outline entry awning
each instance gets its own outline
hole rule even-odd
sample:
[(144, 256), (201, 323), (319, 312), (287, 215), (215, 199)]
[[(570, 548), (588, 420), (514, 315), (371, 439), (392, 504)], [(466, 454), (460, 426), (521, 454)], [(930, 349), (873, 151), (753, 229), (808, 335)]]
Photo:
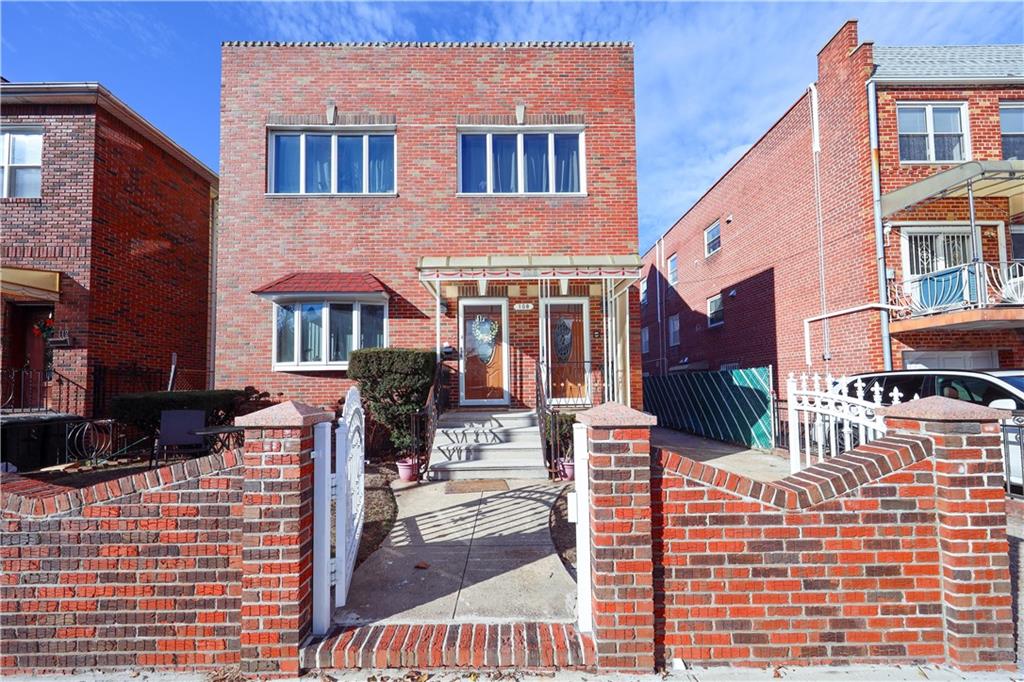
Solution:
[(383, 283), (369, 272), (294, 272), (286, 275), (253, 290), (253, 294), (272, 299), (300, 298), (312, 295), (346, 295), (387, 297), (387, 290)]
[(4, 297), (28, 301), (58, 301), (60, 293), (60, 272), (9, 267), (5, 267), (0, 270), (0, 291)]
[(619, 255), (582, 256), (564, 255), (542, 256), (503, 256), (505, 255), (421, 257), (418, 264), (419, 277), (422, 282), (436, 282), (444, 280), (470, 280), (557, 279), (634, 279), (640, 277), (642, 262), (638, 254)]
[(969, 184), (972, 188), (975, 198), (986, 197), (1008, 197), (1010, 204), (1010, 214), (1015, 215), (1024, 212), (1024, 160), (994, 160), (990, 161), (970, 161), (881, 196), (882, 216), (886, 217), (905, 209), (929, 200), (950, 197), (967, 197)]

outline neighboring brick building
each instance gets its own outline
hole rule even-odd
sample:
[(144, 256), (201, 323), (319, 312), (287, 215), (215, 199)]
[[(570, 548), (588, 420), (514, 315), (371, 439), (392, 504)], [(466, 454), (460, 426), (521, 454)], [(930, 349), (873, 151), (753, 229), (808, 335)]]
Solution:
[[(972, 368), (1024, 366), (1024, 187), (1020, 179), (1024, 159), (1024, 46), (930, 47), (880, 47), (858, 42), (856, 21), (846, 23), (818, 54), (818, 79), (779, 120), (644, 256), (643, 371), (653, 375), (688, 369), (773, 366), (776, 379), (792, 371), (811, 370), (841, 374), (885, 369), (887, 351), (882, 316), (888, 317), (892, 368), (911, 366)], [(874, 207), (870, 107), (877, 107), (878, 209)], [(829, 320), (810, 322), (812, 366), (804, 361), (804, 320), (820, 316)], [(840, 311), (881, 302), (897, 306), (890, 314), (871, 307), (847, 314)], [(968, 183), (975, 192), (975, 238), (972, 234)], [(876, 221), (885, 263), (876, 259)]]
[[(218, 176), (105, 89), (96, 83), (6, 83), (0, 84), (2, 191), (0, 197), (2, 288), (2, 350), (4, 407), (89, 411), (96, 367), (168, 368), (174, 352), (182, 369), (207, 370), (212, 235)], [(62, 393), (58, 402), (56, 381)]]
[(587, 403), (612, 398), (640, 403), (638, 306), (630, 287), (638, 276), (633, 57), (631, 45), (614, 43), (432, 44), (324, 44), (226, 43), (222, 50), (222, 182), (217, 271), (216, 384), (251, 384), (274, 395), (334, 407), (350, 383), (346, 375), (348, 353), (357, 347), (390, 346), (448, 350), (456, 376), (449, 387), (457, 404), (525, 407), (535, 404), (538, 358), (548, 358), (550, 398)]

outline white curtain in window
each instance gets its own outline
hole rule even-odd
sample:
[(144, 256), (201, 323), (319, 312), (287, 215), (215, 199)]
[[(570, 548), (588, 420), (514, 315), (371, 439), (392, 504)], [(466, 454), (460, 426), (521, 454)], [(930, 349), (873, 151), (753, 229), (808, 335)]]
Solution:
[(502, 135), (494, 134), (492, 138), (493, 178), (493, 192), (517, 192), (517, 135)]
[(331, 135), (310, 135), (306, 135), (305, 175), (306, 193), (326, 193), (331, 191), (330, 181), (331, 177)]
[(394, 192), (394, 136), (386, 136), (369, 136), (368, 144), (369, 168), (369, 192), (374, 193)]
[(579, 165), (579, 135), (554, 135), (555, 167), (555, 188), (557, 192), (580, 192)]
[(301, 354), (300, 361), (305, 362), (322, 362), (322, 304), (316, 304), (302, 304), (301, 311), (300, 331), (301, 335)]

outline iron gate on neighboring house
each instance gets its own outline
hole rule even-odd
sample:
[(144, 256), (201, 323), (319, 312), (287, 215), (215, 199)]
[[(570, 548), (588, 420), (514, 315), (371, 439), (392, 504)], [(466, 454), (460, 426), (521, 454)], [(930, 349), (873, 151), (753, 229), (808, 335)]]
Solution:
[(658, 417), (658, 425), (718, 440), (745, 445), (754, 448), (772, 448), (774, 444), (772, 367), (712, 371), (689, 371), (660, 376), (645, 377), (643, 381), (644, 409)]

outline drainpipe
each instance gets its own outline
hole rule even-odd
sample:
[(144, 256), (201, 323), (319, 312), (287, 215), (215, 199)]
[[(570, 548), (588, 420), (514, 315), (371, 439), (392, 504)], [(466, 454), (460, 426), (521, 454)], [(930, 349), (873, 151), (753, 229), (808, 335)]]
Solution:
[(813, 182), (818, 243), (819, 294), (821, 313), (823, 320), (823, 354), (826, 370), (831, 359), (829, 318), (827, 317), (828, 309), (826, 291), (825, 259), (824, 246), (825, 239), (823, 213), (821, 195), (820, 164), (821, 147), (820, 138), (818, 92), (815, 84), (811, 83), (808, 87), (810, 95), (812, 135), (812, 152)]
[[(885, 262), (885, 252), (884, 229), (882, 220), (877, 109), (876, 85), (873, 79), (869, 79), (866, 84), (868, 104), (871, 157), (872, 188), (876, 265), (880, 304), (884, 306), (888, 304), (886, 263)], [(889, 322), (889, 308), (881, 307), (879, 311), (884, 370), (890, 372), (893, 368)]]

